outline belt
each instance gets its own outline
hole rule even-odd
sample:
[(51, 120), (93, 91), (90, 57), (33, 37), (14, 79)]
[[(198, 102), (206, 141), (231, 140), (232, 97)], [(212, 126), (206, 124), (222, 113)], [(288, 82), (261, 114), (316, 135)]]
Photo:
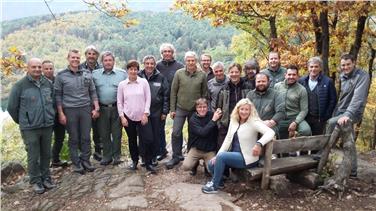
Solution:
[(116, 107), (117, 105), (116, 101), (115, 103), (111, 104), (103, 104), (99, 103), (100, 106), (105, 107)]

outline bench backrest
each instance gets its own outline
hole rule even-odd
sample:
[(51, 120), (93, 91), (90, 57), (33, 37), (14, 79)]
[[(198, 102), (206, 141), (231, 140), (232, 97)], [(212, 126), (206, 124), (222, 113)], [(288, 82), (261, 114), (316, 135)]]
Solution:
[(273, 143), (273, 148), (272, 152), (273, 154), (286, 153), (299, 151), (318, 150), (322, 149), (327, 144), (330, 137), (330, 135), (319, 135), (317, 136), (309, 136), (299, 137), (292, 139), (288, 139), (274, 140)]

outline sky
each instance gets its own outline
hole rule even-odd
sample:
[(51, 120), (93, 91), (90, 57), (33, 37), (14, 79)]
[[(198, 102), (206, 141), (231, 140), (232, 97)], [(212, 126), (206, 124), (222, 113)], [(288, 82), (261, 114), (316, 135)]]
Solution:
[[(1, 4), (1, 21), (10, 20), (26, 17), (32, 16), (43, 15), (51, 14), (48, 9), (46, 5), (44, 0), (0, 0)], [(169, 7), (172, 7), (173, 0), (127, 0), (129, 7), (132, 11), (143, 11), (147, 10), (154, 11), (169, 11)], [(83, 0), (46, 0), (50, 8), (54, 14), (71, 11), (88, 10), (94, 10), (94, 8), (89, 8), (88, 5), (83, 2)]]

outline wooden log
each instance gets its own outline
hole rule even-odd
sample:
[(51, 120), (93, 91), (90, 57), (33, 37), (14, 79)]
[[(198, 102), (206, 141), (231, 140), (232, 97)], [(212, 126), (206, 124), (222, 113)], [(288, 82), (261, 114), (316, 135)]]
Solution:
[(264, 147), (266, 148), (265, 151), (264, 167), (262, 176), (261, 189), (267, 189), (269, 185), (270, 176), (271, 162), (272, 157), (273, 145), (275, 141), (273, 139), (273, 141), (269, 143)]
[(336, 126), (333, 131), (330, 137), (329, 141), (325, 147), (322, 152), (320, 161), (319, 162), (317, 170), (318, 174), (321, 174), (324, 167), (325, 166), (329, 156), (330, 151), (334, 145), (335, 145), (338, 140), (338, 138), (340, 130), (338, 127), (339, 126)]
[(306, 170), (306, 171), (291, 173), (287, 174), (287, 178), (292, 182), (294, 182), (302, 185), (311, 189), (316, 189), (318, 186), (323, 184), (323, 182), (320, 178), (320, 176), (315, 172), (311, 172), (313, 171)]
[(313, 159), (311, 156), (307, 155), (303, 156), (293, 157), (288, 157), (280, 158), (272, 160), (271, 164), (272, 166), (270, 171), (270, 175), (274, 175), (284, 173), (300, 171), (309, 169), (317, 167), (318, 163), (318, 161)]
[(318, 136), (300, 137), (293, 139), (286, 139), (276, 140), (273, 145), (273, 154), (286, 153), (291, 152), (302, 151), (315, 150), (319, 150), (323, 148), (327, 143), (330, 137), (330, 135), (320, 135)]

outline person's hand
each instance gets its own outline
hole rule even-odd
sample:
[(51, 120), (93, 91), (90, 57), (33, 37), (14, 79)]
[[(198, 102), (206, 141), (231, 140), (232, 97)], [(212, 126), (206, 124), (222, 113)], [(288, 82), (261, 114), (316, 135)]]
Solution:
[(148, 118), (147, 114), (145, 114), (142, 116), (141, 123), (142, 125), (146, 125), (148, 122)]
[(220, 108), (218, 108), (214, 113), (212, 119), (214, 121), (216, 121), (221, 118), (222, 114), (222, 112)]
[(342, 116), (344, 117), (340, 117), (337, 122), (340, 126), (342, 126), (346, 124), (349, 120), (350, 118), (346, 116)]
[(99, 110), (98, 112), (96, 109), (92, 110), (91, 114), (92, 112), (92, 118), (95, 119), (99, 117), (100, 115)]
[(170, 115), (171, 119), (174, 119), (176, 115), (176, 112), (170, 112)]
[(63, 125), (66, 125), (67, 121), (66, 117), (64, 113), (60, 113), (62, 114), (59, 114), (59, 123)]
[(266, 125), (270, 128), (274, 127), (276, 124), (276, 123), (272, 118), (271, 120), (267, 120), (263, 121), (265, 125)]
[(120, 116), (122, 126), (124, 127), (128, 127), (128, 123), (127, 119), (123, 116), (121, 118)]
[(297, 128), (298, 124), (295, 122), (293, 122), (289, 125), (288, 130), (290, 132), (295, 132)]
[(216, 157), (214, 157), (209, 161), (211, 165), (215, 165), (216, 159)]
[(262, 148), (261, 148), (260, 144), (256, 143), (254, 147), (252, 149), (252, 155), (255, 156), (259, 156), (261, 153)]
[(167, 120), (166, 119), (167, 115), (163, 114), (161, 114), (161, 121)]

